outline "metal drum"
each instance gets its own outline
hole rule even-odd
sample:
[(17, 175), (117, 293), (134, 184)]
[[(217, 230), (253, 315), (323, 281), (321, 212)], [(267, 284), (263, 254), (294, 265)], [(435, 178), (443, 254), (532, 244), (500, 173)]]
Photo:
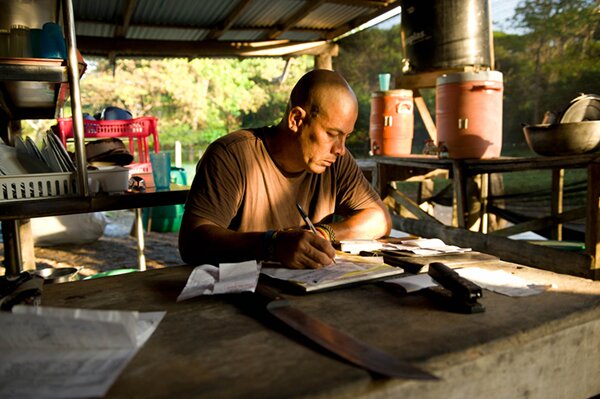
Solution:
[(402, 0), (401, 40), (404, 57), (403, 64), (403, 73), (414, 73), (442, 69), (460, 68), (467, 66), (493, 67), (490, 8), (488, 0)]

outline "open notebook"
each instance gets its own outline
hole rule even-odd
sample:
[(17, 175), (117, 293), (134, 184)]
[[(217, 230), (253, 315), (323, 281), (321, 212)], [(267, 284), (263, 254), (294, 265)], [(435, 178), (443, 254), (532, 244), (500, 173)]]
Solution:
[(339, 253), (336, 256), (336, 264), (331, 265), (320, 269), (289, 269), (280, 267), (275, 263), (263, 263), (261, 270), (261, 274), (285, 283), (293, 290), (306, 293), (319, 291), (336, 287), (350, 285), (382, 279), (400, 275), (405, 272), (402, 268), (391, 266), (383, 263), (383, 257), (365, 257)]

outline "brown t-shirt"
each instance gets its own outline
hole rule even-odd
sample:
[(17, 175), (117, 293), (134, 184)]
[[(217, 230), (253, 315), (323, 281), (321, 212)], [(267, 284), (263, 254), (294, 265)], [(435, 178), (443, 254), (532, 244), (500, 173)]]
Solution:
[(242, 232), (271, 230), (305, 225), (296, 208), (296, 202), (304, 208), (313, 222), (317, 223), (325, 220), (334, 214), (343, 216), (371, 205), (379, 199), (378, 195), (367, 181), (353, 158), (348, 151), (323, 173), (316, 174), (305, 171), (291, 177), (284, 175), (271, 158), (264, 143), (263, 137), (273, 128), (263, 128), (254, 130), (242, 130), (231, 133), (217, 140), (210, 145), (200, 161), (185, 207), (187, 212), (210, 220), (220, 226)]

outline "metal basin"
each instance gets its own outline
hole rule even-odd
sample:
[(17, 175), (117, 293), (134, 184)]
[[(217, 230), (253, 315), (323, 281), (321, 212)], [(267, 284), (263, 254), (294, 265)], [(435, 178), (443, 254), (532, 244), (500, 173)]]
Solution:
[(60, 283), (74, 281), (79, 279), (78, 271), (79, 273), (79, 268), (72, 267), (56, 268), (49, 267), (40, 270), (36, 270), (35, 274), (43, 278), (45, 284), (54, 283)]
[(583, 122), (552, 124), (528, 125), (523, 126), (524, 135), (527, 143), (531, 150), (540, 155), (549, 156), (554, 156), (580, 154), (592, 152), (600, 149), (600, 121), (581, 121)]

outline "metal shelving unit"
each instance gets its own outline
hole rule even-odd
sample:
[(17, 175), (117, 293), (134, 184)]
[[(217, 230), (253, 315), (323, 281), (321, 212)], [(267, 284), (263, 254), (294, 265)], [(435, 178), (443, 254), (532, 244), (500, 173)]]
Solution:
[[(63, 106), (67, 98), (71, 97), (77, 171), (76, 178), (77, 194), (81, 201), (90, 196), (85, 158), (82, 111), (79, 84), (80, 71), (76, 44), (73, 5), (71, 0), (36, 0), (27, 4), (27, 8), (12, 7), (10, 2), (2, 17), (10, 20), (5, 22), (25, 23), (30, 17), (36, 25), (48, 21), (59, 22), (59, 10), (62, 9), (62, 17), (67, 48), (66, 66), (62, 60), (28, 59), (13, 58), (0, 60), (0, 109), (10, 121), (26, 119), (52, 119)], [(0, 217), (4, 241), (4, 264), (7, 275), (17, 275), (23, 268), (21, 234), (22, 220), (31, 217), (26, 211), (18, 211), (15, 216), (15, 209), (29, 209), (24, 205), (28, 200), (23, 200), (20, 208), (18, 203), (0, 204)], [(45, 199), (35, 199), (39, 206), (43, 207)], [(57, 213), (69, 210), (58, 208)]]

